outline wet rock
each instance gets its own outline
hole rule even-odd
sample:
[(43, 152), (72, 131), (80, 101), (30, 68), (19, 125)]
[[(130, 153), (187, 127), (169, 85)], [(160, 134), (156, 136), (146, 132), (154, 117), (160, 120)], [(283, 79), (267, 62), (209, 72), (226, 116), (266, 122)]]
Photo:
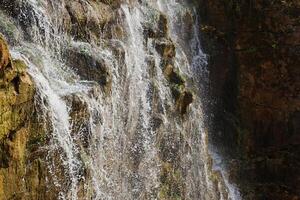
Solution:
[(65, 98), (69, 104), (68, 105), (70, 108), (70, 122), (72, 125), (72, 136), (78, 140), (74, 141), (78, 144), (76, 145), (86, 148), (89, 146), (90, 132), (90, 123), (89, 118), (90, 120), (90, 114), (88, 110), (88, 106), (80, 97), (80, 96), (75, 95), (71, 95), (66, 97)]
[(166, 163), (163, 164), (162, 168), (161, 179), (160, 177), (161, 184), (159, 194), (159, 198), (164, 200), (171, 199), (181, 199), (181, 198), (183, 195), (184, 191), (184, 187), (181, 173), (179, 169), (174, 169), (172, 165), (171, 164), (166, 162)]
[(193, 98), (194, 98), (192, 93), (190, 91), (186, 91), (182, 94), (181, 94), (179, 102), (179, 109), (181, 114), (183, 115), (187, 113), (187, 109), (189, 105), (193, 102)]
[(191, 40), (193, 36), (193, 32), (192, 30), (194, 29), (194, 25), (196, 22), (194, 19), (194, 17), (190, 10), (186, 10), (184, 13), (183, 18), (182, 16), (182, 21), (181, 26), (182, 24), (181, 31), (182, 35), (183, 33), (183, 37), (184, 41), (189, 41)]
[(0, 28), (1, 32), (5, 37), (7, 40), (9, 44), (14, 45), (18, 43), (18, 42), (22, 40), (23, 36), (21, 30), (18, 29), (16, 25), (14, 19), (4, 14), (2, 10), (0, 10), (0, 17), (1, 19), (0, 24)]
[(163, 123), (163, 119), (162, 121), (161, 117), (157, 116), (153, 116), (155, 117), (152, 117), (150, 122), (151, 124), (152, 130), (155, 131), (160, 128)]
[(101, 35), (104, 25), (110, 21), (112, 17), (113, 12), (109, 6), (105, 4), (98, 1), (91, 1), (87, 2), (77, 1), (66, 1), (66, 8), (68, 11), (71, 18), (72, 25), (72, 29), (71, 34), (76, 37), (74, 39), (79, 39), (85, 41), (89, 41), (93, 39), (93, 38), (97, 39)]
[(110, 39), (119, 39), (121, 40), (125, 38), (126, 36), (126, 34), (124, 30), (123, 26), (120, 25), (117, 21), (118, 20), (114, 20), (107, 23), (104, 28), (104, 32), (103, 37)]
[(167, 64), (165, 67), (164, 72), (165, 76), (166, 76), (170, 83), (178, 85), (184, 85), (185, 81), (183, 77), (182, 77), (177, 70), (176, 72), (174, 68), (171, 64)]
[(100, 0), (98, 1), (104, 4), (108, 5), (113, 8), (118, 8), (122, 2), (125, 2), (122, 0)]
[[(35, 10), (31, 3), (27, 2), (28, 1), (16, 0), (1, 0), (1, 7), (0, 9), (5, 13), (11, 18), (14, 19), (15, 23), (19, 24), (21, 28), (19, 28), (23, 30), (24, 39), (31, 40), (30, 35), (31, 35), (32, 27), (33, 26), (35, 21), (38, 17), (35, 13), (34, 10)], [(10, 23), (6, 24), (11, 26), (10, 29), (12, 29), (14, 25)], [(10, 32), (4, 31), (4, 34), (7, 33), (11, 32), (11, 30), (7, 30)], [(6, 23), (4, 20), (2, 23)], [(12, 37), (8, 39), (12, 40)], [(18, 33), (13, 33), (16, 34)]]
[(168, 23), (167, 18), (163, 13), (157, 12), (159, 11), (152, 9), (150, 9), (145, 11), (146, 17), (146, 21), (147, 22), (143, 23), (144, 31), (146, 38), (160, 38), (167, 37), (168, 35)]
[(66, 50), (65, 54), (66, 56), (66, 60), (67, 64), (73, 68), (83, 79), (96, 82), (107, 89), (107, 91), (110, 90), (111, 84), (111, 76), (109, 70), (108, 72), (108, 67), (104, 57), (101, 57), (101, 54), (93, 49), (90, 44), (84, 43), (78, 43)]
[(172, 41), (164, 38), (165, 39), (155, 40), (155, 45), (154, 45), (158, 53), (164, 58), (174, 58), (176, 54), (175, 46)]
[(174, 69), (173, 65), (169, 64), (162, 64), (165, 65), (164, 70), (164, 74), (170, 84), (172, 94), (176, 102), (176, 106), (181, 115), (183, 115), (187, 113), (187, 109), (189, 105), (193, 102), (193, 94), (187, 89), (185, 85), (185, 81), (183, 77), (181, 76), (179, 71)]
[(164, 75), (168, 81), (169, 82), (172, 94), (175, 100), (176, 107), (179, 112), (182, 116), (186, 114), (188, 106), (193, 102), (193, 94), (186, 87), (186, 82), (184, 78), (180, 73), (179, 70), (174, 67), (174, 59), (176, 55), (176, 51), (175, 46), (171, 40), (164, 38), (162, 39), (158, 39), (154, 40), (154, 44), (157, 51), (162, 57), (161, 66), (163, 70)]

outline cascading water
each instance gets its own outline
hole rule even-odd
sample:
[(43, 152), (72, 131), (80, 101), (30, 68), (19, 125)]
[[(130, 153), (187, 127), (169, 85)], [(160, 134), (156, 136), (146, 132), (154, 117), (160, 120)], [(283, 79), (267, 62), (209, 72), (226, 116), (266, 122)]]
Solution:
[[(161, 1), (151, 1), (123, 3), (115, 13), (117, 24), (122, 27), (123, 36), (119, 38), (102, 38), (98, 41), (78, 41), (68, 35), (64, 23), (64, 9), (67, 1), (61, 0), (45, 1), (23, 0), (19, 2), (22, 11), (19, 17), (20, 27), (26, 20), (32, 26), (32, 30), (26, 30), (27, 41), (14, 48), (13, 57), (25, 60), (37, 88), (36, 105), (44, 112), (40, 113), (44, 123), (48, 122), (50, 127), (47, 133), (50, 139), (47, 148), (47, 161), (52, 183), (58, 192), (57, 199), (226, 199), (231, 199), (227, 195), (227, 189), (212, 171), (202, 110), (198, 86), (200, 77), (207, 76), (205, 69), (206, 58), (201, 49), (198, 28), (198, 20), (193, 9), (181, 2), (173, 0), (169, 2)], [(101, 60), (109, 71), (104, 87), (95, 80), (87, 80), (80, 72), (80, 68), (87, 67), (67, 60), (65, 52), (74, 48), (78, 54), (72, 59), (77, 59), (79, 55), (84, 55), (81, 59), (94, 59), (88, 64), (96, 66)], [(163, 12), (165, 12), (170, 30), (162, 36), (146, 36), (145, 31), (156, 20), (164, 17)], [(183, 17), (190, 17), (193, 30), (187, 40), (184, 34)], [(167, 72), (162, 65), (167, 62), (172, 68), (170, 74), (175, 76), (176, 80), (166, 77)], [(92, 4), (88, 1), (83, 1), (90, 9)], [(172, 54), (172, 44), (176, 50), (176, 55)], [(174, 99), (177, 91), (179, 97)], [(170, 88), (170, 80), (174, 82)], [(76, 114), (84, 116), (76, 118)], [(162, 47), (162, 54), (158, 51)], [(181, 78), (179, 73), (187, 79)], [(164, 47), (170, 45), (169, 49)], [(79, 69), (77, 74), (75, 69)]]
[[(45, 53), (44, 49), (33, 50), (33, 52), (30, 52), (31, 48), (37, 48), (37, 46), (32, 47), (28, 46), (26, 48), (27, 52), (26, 53), (16, 49), (15, 58), (19, 58), (25, 60), (29, 67), (29, 72), (33, 78), (38, 88), (38, 103), (43, 109), (44, 113), (43, 113), (45, 120), (50, 120), (52, 129), (51, 133), (53, 137), (53, 139), (50, 150), (49, 155), (58, 148), (62, 154), (61, 157), (64, 166), (67, 170), (67, 174), (65, 176), (70, 179), (71, 185), (70, 190), (72, 199), (76, 199), (76, 194), (78, 179), (78, 170), (82, 162), (77, 158), (78, 150), (71, 135), (72, 127), (70, 122), (69, 109), (67, 104), (63, 99), (63, 97), (74, 92), (77, 93), (86, 90), (85, 86), (78, 83), (73, 84), (66, 82), (65, 78), (67, 78), (66, 71), (62, 71), (60, 67), (64, 66), (60, 63), (54, 63), (52, 59), (48, 55), (44, 55)], [(41, 62), (36, 64), (31, 61), (30, 57), (38, 54)], [(65, 198), (62, 193), (60, 197)]]

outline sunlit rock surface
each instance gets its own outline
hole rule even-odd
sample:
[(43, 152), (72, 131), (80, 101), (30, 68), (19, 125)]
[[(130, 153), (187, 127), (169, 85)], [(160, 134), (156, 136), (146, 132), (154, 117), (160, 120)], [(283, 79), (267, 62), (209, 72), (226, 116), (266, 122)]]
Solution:
[[(32, 147), (39, 142), (34, 140), (34, 138), (42, 140), (39, 132), (38, 125), (35, 125), (34, 119), (36, 114), (34, 108), (34, 99), (35, 89), (34, 84), (28, 73), (26, 64), (21, 60), (16, 60), (11, 57), (8, 46), (4, 38), (0, 35), (0, 54), (1, 58), (0, 69), (0, 136), (0, 186), (0, 199), (22, 199), (23, 197), (27, 199), (36, 198), (32, 196), (34, 191), (39, 184), (36, 176), (40, 176), (37, 166), (37, 164), (42, 165), (38, 160), (28, 158), (33, 155), (34, 150)], [(30, 195), (29, 193), (27, 188), (29, 184), (33, 191)]]

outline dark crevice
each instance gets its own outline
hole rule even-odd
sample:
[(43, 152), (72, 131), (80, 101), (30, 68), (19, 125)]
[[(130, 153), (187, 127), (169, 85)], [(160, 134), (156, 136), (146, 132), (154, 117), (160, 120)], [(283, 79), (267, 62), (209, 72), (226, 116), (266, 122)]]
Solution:
[(6, 142), (2, 140), (1, 142), (0, 140), (0, 168), (8, 168), (9, 166), (10, 155), (9, 151), (9, 147)]
[(8, 139), (11, 141), (13, 141), (16, 135), (16, 130), (10, 130), (8, 135)]
[(20, 87), (19, 89), (20, 83), (21, 81), (19, 76), (16, 76), (11, 82), (13, 83), (14, 89), (18, 95), (19, 93), (20, 95)]

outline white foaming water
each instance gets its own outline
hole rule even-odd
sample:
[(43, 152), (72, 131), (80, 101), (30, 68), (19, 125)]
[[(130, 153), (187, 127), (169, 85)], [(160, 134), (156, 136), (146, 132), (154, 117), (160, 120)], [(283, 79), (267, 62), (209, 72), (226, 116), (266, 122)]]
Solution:
[[(34, 81), (38, 90), (38, 104), (44, 109), (41, 109), (45, 112), (40, 114), (45, 118), (45, 121), (50, 121), (52, 130), (51, 132), (53, 137), (52, 145), (54, 151), (58, 150), (62, 150), (61, 158), (67, 174), (64, 175), (70, 179), (71, 185), (69, 189), (70, 191), (68, 199), (77, 200), (77, 191), (79, 175), (78, 171), (81, 166), (81, 161), (77, 158), (78, 148), (76, 145), (72, 136), (72, 127), (70, 123), (70, 117), (69, 108), (66, 102), (63, 98), (70, 94), (83, 92), (88, 90), (88, 86), (81, 85), (71, 71), (64, 71), (62, 63), (56, 62), (45, 52), (43, 48), (36, 46), (32, 46), (23, 44), (26, 50), (17, 49), (12, 53), (13, 57), (24, 60), (29, 67), (28, 71), (33, 78)], [(68, 197), (62, 193), (60, 195), (62, 199), (66, 199)], [(39, 55), (38, 60), (32, 59), (31, 58), (37, 55)], [(69, 82), (65, 80), (71, 78), (76, 79)]]
[[(42, 115), (51, 125), (48, 157), (50, 158), (49, 169), (59, 193), (59, 199), (159, 199), (162, 192), (162, 169), (169, 161), (163, 160), (162, 151), (159, 147), (163, 137), (169, 136), (175, 141), (172, 145), (165, 141), (169, 148), (179, 152), (178, 163), (178, 168), (184, 172), (185, 178), (181, 177), (187, 190), (185, 195), (187, 199), (217, 199), (224, 194), (222, 186), (216, 189), (214, 183), (211, 179), (212, 173), (210, 168), (207, 144), (207, 134), (204, 127), (201, 102), (199, 98), (195, 99), (184, 119), (174, 114), (174, 101), (168, 82), (164, 76), (161, 66), (162, 58), (157, 53), (153, 44), (153, 37), (145, 42), (144, 25), (147, 18), (144, 14), (154, 2), (123, 4), (119, 9), (119, 13), (124, 17), (122, 24), (126, 34), (126, 38), (122, 40), (113, 39), (109, 42), (118, 47), (124, 52), (124, 58), (119, 59), (114, 54), (113, 47), (100, 46), (88, 44), (95, 53), (95, 59), (103, 59), (111, 74), (111, 85), (107, 92), (96, 83), (82, 80), (69, 67), (62, 63), (62, 53), (69, 45), (78, 48), (85, 43), (72, 41), (63, 30), (63, 22), (61, 14), (66, 2), (62, 0), (44, 1), (22, 0), (31, 6), (33, 15), (32, 44), (23, 43), (21, 48), (15, 48), (13, 57), (25, 60), (29, 67), (29, 72), (37, 87), (37, 102), (43, 111)], [(193, 86), (199, 79), (199, 73), (206, 73), (197, 68), (206, 66), (206, 58), (201, 50), (197, 19), (193, 27), (192, 39), (189, 41), (191, 46), (182, 44), (184, 39), (178, 30), (181, 25), (182, 10), (195, 14), (178, 2), (173, 0), (169, 2), (157, 1), (159, 10), (166, 13), (169, 20), (171, 38), (176, 46), (176, 55), (174, 67), (188, 78), (187, 85), (197, 92), (197, 86)], [(72, 117), (74, 98), (86, 115), (79, 129), (75, 129), (78, 121)], [(57, 167), (57, 154), (63, 168), (63, 177), (59, 177), (60, 163)], [(157, 128), (154, 121), (159, 120)], [(49, 13), (49, 5), (53, 10)]]
[[(22, 54), (16, 54), (16, 53), (12, 55), (16, 58), (24, 59), (29, 67), (29, 72), (33, 78), (35, 82), (38, 89), (38, 93), (40, 100), (38, 103), (43, 107), (45, 118), (48, 111), (53, 130), (52, 131), (53, 139), (59, 144), (59, 148), (63, 149), (63, 153), (65, 154), (64, 162), (64, 166), (68, 169), (68, 175), (71, 181), (71, 186), (70, 190), (72, 195), (72, 199), (76, 199), (77, 181), (77, 170), (80, 166), (80, 161), (76, 158), (77, 150), (73, 141), (71, 134), (71, 126), (69, 120), (69, 115), (68, 108), (60, 93), (64, 92), (70, 85), (66, 83), (62, 84), (59, 84), (59, 88), (53, 84), (52, 80), (59, 81), (63, 80), (57, 80), (57, 77), (53, 77), (53, 75), (58, 75), (49, 57), (48, 58), (44, 55), (42, 55), (41, 60), (42, 61), (41, 66), (36, 66), (35, 64), (30, 61), (26, 55)], [(42, 67), (43, 73), (38, 70)], [(39, 54), (44, 52), (37, 51)], [(65, 84), (68, 87), (64, 87)], [(44, 104), (45, 101), (47, 105)]]
[[(189, 43), (190, 50), (192, 54), (189, 66), (187, 68), (189, 69), (186, 73), (190, 74), (192, 79), (197, 83), (201, 80), (201, 84), (208, 84), (209, 78), (208, 79), (209, 73), (207, 67), (207, 56), (203, 52), (201, 48), (200, 37), (200, 29), (199, 18), (196, 13), (195, 17), (193, 29), (193, 36)], [(171, 23), (171, 31), (176, 41), (180, 44), (180, 33), (181, 29), (177, 26), (179, 21), (183, 20), (183, 24), (185, 20), (180, 18), (182, 15), (178, 14), (187, 10), (180, 4), (178, 0), (172, 0), (166, 4), (165, 0), (157, 0), (158, 8), (166, 13), (167, 13), (169, 19), (176, 19), (174, 20), (170, 20), (174, 23)], [(229, 198), (233, 200), (241, 200), (240, 194), (238, 189), (234, 184), (229, 183), (228, 178), (226, 175), (225, 166), (220, 163), (222, 163), (222, 159), (217, 153), (212, 150), (209, 153), (212, 157), (214, 161), (213, 170), (220, 172), (225, 184), (228, 191)], [(205, 137), (207, 137), (202, 129), (201, 133), (203, 138), (201, 142), (204, 147), (203, 150), (208, 148)], [(194, 10), (190, 10), (187, 12), (193, 12), (195, 15), (196, 11)], [(220, 199), (226, 199), (221, 193)], [(209, 170), (206, 165), (205, 172)], [(207, 184), (209, 185), (209, 180), (206, 179)], [(180, 45), (176, 48), (181, 50)], [(200, 95), (204, 93), (200, 91)], [(206, 178), (208, 177), (206, 174)]]
[[(180, 27), (180, 23), (184, 23), (184, 19), (181, 18), (187, 13), (183, 12), (190, 12), (194, 14), (194, 25), (192, 28), (193, 36), (189, 43), (189, 46), (192, 57), (189, 62), (187, 60), (186, 63), (189, 63), (186, 68), (189, 70), (185, 72), (190, 75), (190, 78), (194, 80), (195, 83), (200, 84), (207, 84), (209, 80), (209, 73), (207, 67), (207, 56), (203, 52), (201, 48), (200, 35), (200, 27), (199, 18), (194, 9), (187, 11), (180, 2), (180, 0), (172, 0), (167, 3), (163, 0), (157, 0), (157, 4), (159, 9), (167, 14), (168, 18), (171, 22), (171, 33), (175, 39), (177, 43), (177, 48), (184, 54), (183, 48), (181, 50), (180, 39), (180, 33), (182, 27)], [(226, 175), (225, 166), (221, 165), (222, 159), (218, 154), (213, 151), (208, 152), (212, 156), (214, 163), (213, 170), (218, 171), (221, 173), (223, 179), (227, 189), (229, 198), (233, 200), (240, 200), (241, 198), (238, 190), (235, 185), (229, 183), (228, 178)], [(207, 136), (203, 128), (200, 128), (200, 133), (202, 136), (201, 144), (203, 149), (207, 150), (209, 145), (205, 142)], [(206, 179), (207, 185), (212, 185), (208, 179), (209, 170), (207, 164), (205, 167), (206, 175)], [(220, 199), (226, 199), (221, 192)], [(188, 56), (184, 55), (182, 59), (187, 59)], [(202, 95), (204, 91), (200, 91)], [(183, 22), (180, 21), (183, 20)]]

